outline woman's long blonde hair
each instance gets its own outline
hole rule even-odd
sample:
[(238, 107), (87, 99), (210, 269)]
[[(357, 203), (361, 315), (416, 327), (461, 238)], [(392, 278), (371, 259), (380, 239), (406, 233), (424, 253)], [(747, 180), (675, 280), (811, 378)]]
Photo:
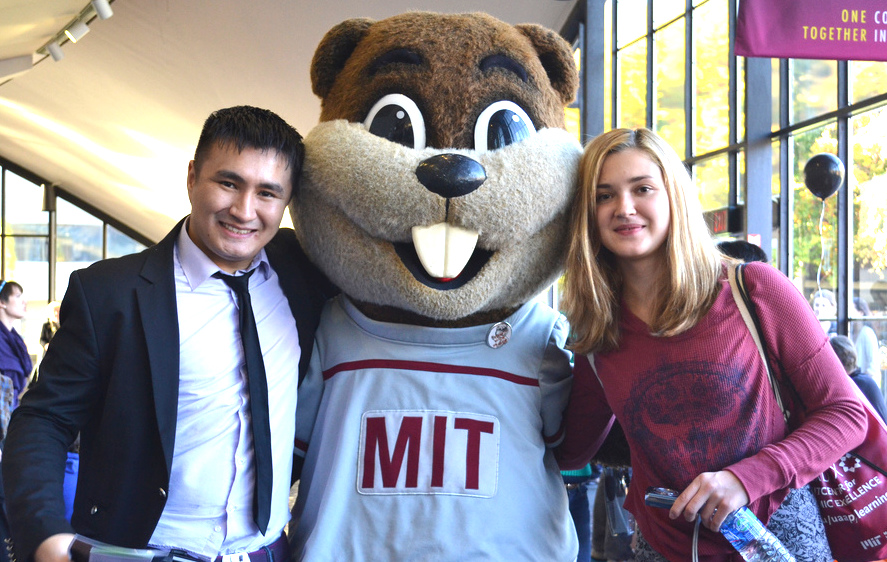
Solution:
[(694, 184), (685, 166), (673, 149), (651, 130), (641, 129), (615, 129), (601, 135), (589, 142), (580, 161), (579, 184), (571, 209), (570, 238), (563, 305), (573, 332), (573, 349), (579, 353), (614, 350), (619, 344), (619, 315), (622, 280), (614, 255), (602, 245), (599, 232), (593, 221), (596, 214), (596, 191), (602, 167), (608, 155), (635, 148), (646, 154), (661, 170), (669, 202), (670, 226), (666, 242), (666, 265), (659, 293), (650, 296), (653, 301), (651, 331), (658, 336), (673, 336), (692, 328), (711, 307), (718, 293), (722, 259), (705, 222)]

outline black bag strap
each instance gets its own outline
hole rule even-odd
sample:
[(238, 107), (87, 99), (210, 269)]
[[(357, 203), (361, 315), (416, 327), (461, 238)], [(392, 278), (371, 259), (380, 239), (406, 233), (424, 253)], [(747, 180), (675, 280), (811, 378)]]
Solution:
[(754, 303), (750, 296), (744, 280), (744, 269), (746, 264), (740, 263), (732, 269), (728, 268), (728, 278), (733, 296), (745, 322), (754, 340), (767, 371), (769, 381), (778, 405), (783, 414), (784, 419), (787, 425), (790, 417), (790, 412), (784, 405), (779, 389), (778, 382), (768, 360), (766, 343)]

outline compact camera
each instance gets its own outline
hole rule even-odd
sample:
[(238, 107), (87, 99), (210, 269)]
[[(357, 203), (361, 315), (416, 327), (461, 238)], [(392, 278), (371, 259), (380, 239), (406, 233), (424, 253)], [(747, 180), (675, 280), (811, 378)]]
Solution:
[(673, 504), (679, 493), (678, 491), (661, 487), (651, 487), (647, 489), (644, 499), (646, 505), (654, 507), (669, 509)]

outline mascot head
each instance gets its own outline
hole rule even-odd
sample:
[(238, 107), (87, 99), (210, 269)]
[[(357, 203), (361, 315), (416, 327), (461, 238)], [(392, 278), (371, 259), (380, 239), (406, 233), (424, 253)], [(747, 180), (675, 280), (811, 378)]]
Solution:
[(554, 32), (536, 25), (510, 25), (481, 13), (451, 15), (415, 12), (377, 21), (353, 18), (329, 30), (316, 50), (311, 69), (312, 89), (322, 100), (321, 122), (306, 137), (306, 157), (298, 202), (291, 211), (298, 236), (314, 262), (369, 316), (382, 320), (444, 326), (468, 325), (496, 320), (537, 295), (560, 274), (566, 247), (566, 210), (572, 198), (581, 146), (564, 128), (564, 107), (574, 99), (578, 81), (570, 46)]

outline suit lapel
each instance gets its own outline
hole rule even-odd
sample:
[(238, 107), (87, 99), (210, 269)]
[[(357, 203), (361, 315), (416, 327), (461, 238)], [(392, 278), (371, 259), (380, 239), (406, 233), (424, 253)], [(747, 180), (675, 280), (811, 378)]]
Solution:
[(173, 265), (173, 253), (175, 242), (184, 221), (182, 221), (159, 243), (149, 251), (140, 275), (148, 282), (136, 290), (139, 313), (143, 327), (152, 382), (156, 418), (167, 469), (171, 467), (175, 437), (177, 410), (179, 371), (179, 336)]

